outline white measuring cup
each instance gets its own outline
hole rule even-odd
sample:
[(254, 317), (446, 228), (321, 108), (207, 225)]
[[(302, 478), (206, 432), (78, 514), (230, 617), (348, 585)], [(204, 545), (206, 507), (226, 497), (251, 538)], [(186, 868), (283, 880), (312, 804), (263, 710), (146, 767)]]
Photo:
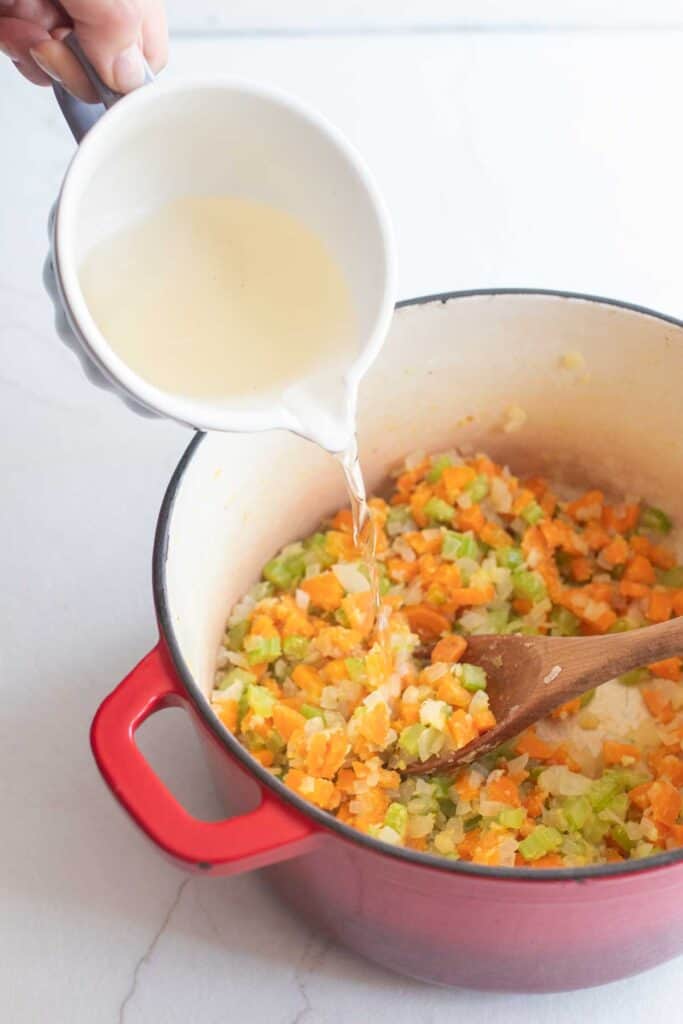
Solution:
[[(44, 279), (55, 304), (57, 333), (78, 353), (91, 381), (117, 390), (134, 410), (164, 416), (202, 430), (249, 431), (284, 428), (314, 439), (334, 452), (346, 447), (353, 424), (358, 383), (382, 346), (393, 310), (396, 274), (392, 232), (382, 199), (362, 159), (340, 133), (316, 113), (274, 89), (230, 78), (211, 77), (164, 83), (155, 81), (122, 98), (108, 90), (88, 63), (72, 35), (68, 41), (108, 109), (88, 107), (56, 88), (57, 97), (79, 145), (66, 174), (50, 223), (51, 246)], [(187, 196), (232, 196), (267, 203), (297, 218), (323, 240), (345, 276), (351, 294), (357, 326), (357, 344), (344, 354), (334, 408), (324, 409), (303, 386), (286, 395), (264, 395), (262, 399), (199, 399), (165, 392), (139, 376), (113, 350), (89, 313), (79, 279), (79, 267), (92, 247), (176, 197)]]

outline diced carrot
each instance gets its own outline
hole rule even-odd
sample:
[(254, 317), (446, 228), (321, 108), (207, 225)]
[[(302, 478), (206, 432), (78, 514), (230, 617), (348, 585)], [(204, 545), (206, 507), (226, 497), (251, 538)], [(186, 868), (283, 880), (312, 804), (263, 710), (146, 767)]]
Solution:
[(458, 509), (458, 525), (460, 529), (464, 531), (471, 530), (478, 534), (485, 525), (485, 520), (483, 512), (478, 504), (474, 504), (469, 509)]
[(531, 867), (535, 869), (544, 869), (561, 867), (565, 864), (562, 858), (558, 853), (549, 853), (529, 863), (524, 862), (527, 867)]
[(346, 615), (350, 627), (367, 633), (372, 627), (374, 620), (374, 611), (373, 600), (371, 591), (367, 590), (348, 595), (342, 600), (341, 605), (343, 611)]
[(457, 708), (449, 717), (447, 723), (448, 730), (452, 738), (456, 748), (459, 749), (476, 739), (478, 735), (478, 731), (474, 724), (472, 717), (461, 708)]
[(474, 480), (477, 474), (475, 470), (469, 466), (461, 465), (463, 466), (448, 466), (444, 468), (441, 478), (445, 491), (447, 500), (451, 503), (453, 503), (465, 487)]
[(281, 703), (277, 703), (273, 710), (273, 724), (275, 729), (282, 737), (287, 742), (296, 729), (303, 729), (306, 721), (305, 717), (295, 710)]
[(566, 508), (567, 514), (573, 518), (580, 521), (584, 521), (596, 519), (600, 519), (603, 509), (604, 497), (603, 493), (597, 490), (588, 491), (578, 499), (568, 504)]
[(333, 684), (340, 682), (348, 678), (348, 671), (345, 659), (339, 658), (328, 661), (326, 665), (320, 670), (320, 674), (324, 681)]
[(471, 860), (472, 856), (480, 841), (482, 833), (480, 829), (474, 828), (470, 832), (466, 833), (463, 840), (458, 844), (457, 849), (458, 855), (464, 860)]
[(526, 490), (530, 491), (537, 500), (540, 501), (544, 495), (548, 487), (548, 483), (546, 479), (542, 477), (532, 477), (524, 480), (523, 485)]
[(683, 762), (679, 752), (679, 756), (664, 751), (660, 749), (651, 753), (648, 759), (648, 763), (651, 768), (658, 776), (667, 778), (674, 786), (679, 787), (683, 786)]
[(333, 572), (327, 571), (319, 575), (303, 581), (300, 586), (303, 591), (308, 594), (313, 605), (327, 611), (333, 611), (340, 607), (344, 594), (344, 589)]
[(276, 626), (271, 618), (264, 614), (256, 614), (250, 622), (249, 634), (266, 637), (277, 637), (279, 634)]
[(651, 715), (657, 720), (665, 724), (672, 721), (674, 714), (672, 704), (657, 690), (650, 687), (642, 688), (642, 696)]
[(672, 568), (676, 565), (676, 557), (673, 552), (660, 545), (650, 545), (650, 550), (649, 557), (652, 563), (659, 568), (666, 570)]
[(481, 474), (490, 477), (497, 476), (500, 472), (500, 467), (495, 464), (491, 459), (484, 455), (477, 455), (473, 461), (473, 466), (477, 474)]
[(539, 737), (533, 728), (529, 728), (523, 733), (517, 742), (516, 749), (518, 754), (527, 754), (532, 758), (544, 760), (551, 756), (554, 748)]
[(683, 615), (683, 590), (679, 589), (680, 590), (672, 590), (672, 596), (673, 610), (675, 615), (678, 616)]
[(680, 657), (674, 657), (649, 664), (649, 669), (653, 674), (662, 678), (666, 678), (676, 682), (680, 681), (682, 677), (681, 665), (682, 661)]
[(484, 543), (494, 548), (499, 548), (508, 546), (512, 544), (512, 537), (503, 529), (493, 522), (485, 522), (480, 531), (479, 535)]
[(551, 717), (560, 719), (564, 719), (574, 714), (578, 713), (581, 709), (581, 698), (575, 698), (568, 701), (558, 707), (551, 712)]
[(462, 637), (456, 634), (452, 634), (444, 637), (437, 643), (432, 651), (431, 658), (433, 663), (439, 662), (452, 663), (458, 662), (465, 652), (467, 645), (467, 641)]
[(649, 795), (653, 818), (659, 823), (670, 826), (674, 825), (681, 811), (683, 802), (679, 791), (667, 779), (658, 779), (650, 785)]
[(651, 591), (646, 612), (646, 618), (652, 622), (665, 622), (670, 618), (673, 610), (673, 599), (670, 591), (656, 588)]
[(361, 716), (359, 724), (359, 732), (367, 739), (374, 744), (381, 747), (385, 744), (390, 722), (389, 711), (386, 703), (380, 702), (371, 707)]
[(518, 786), (509, 776), (504, 775), (486, 784), (486, 791), (487, 797), (491, 800), (509, 805), (513, 807), (517, 807), (521, 805)]
[(409, 562), (399, 557), (394, 557), (387, 559), (386, 565), (389, 577), (394, 581), (398, 583), (406, 583), (411, 581), (415, 576), (420, 568), (417, 561)]
[(522, 488), (518, 493), (513, 501), (512, 510), (513, 515), (518, 516), (535, 500), (535, 496), (531, 489), (526, 488)]
[(291, 673), (291, 677), (295, 684), (308, 695), (312, 699), (317, 701), (322, 693), (323, 683), (321, 676), (312, 666), (299, 663)]
[(583, 533), (583, 538), (588, 547), (592, 550), (598, 551), (601, 550), (610, 543), (610, 534), (596, 521), (589, 521), (585, 527)]
[(234, 700), (224, 700), (214, 705), (214, 709), (222, 723), (232, 732), (236, 732), (238, 724), (238, 701)]
[(544, 807), (544, 796), (540, 790), (536, 790), (530, 794), (523, 803), (529, 817), (536, 818), (542, 814)]
[(346, 508), (342, 508), (336, 513), (331, 522), (331, 526), (336, 530), (347, 533), (351, 533), (353, 529), (353, 517), (350, 509)]
[(438, 533), (428, 538), (421, 532), (417, 531), (413, 531), (403, 535), (403, 539), (409, 544), (418, 555), (422, 555), (428, 553), (435, 553), (439, 551), (442, 545), (442, 536)]
[(593, 572), (593, 566), (590, 560), (585, 555), (572, 558), (570, 565), (570, 571), (573, 579), (579, 582), (585, 582), (591, 579)]
[(474, 724), (479, 734), (492, 728), (496, 725), (496, 720), (492, 711), (487, 706), (470, 712)]
[(649, 559), (642, 555), (636, 554), (626, 568), (623, 579), (633, 582), (652, 585), (655, 581), (655, 573), (652, 564)]
[(479, 588), (475, 587), (463, 587), (454, 589), (451, 593), (451, 600), (458, 606), (477, 606), (486, 604), (493, 600), (495, 596), (495, 589), (491, 583), (490, 585)]
[(471, 780), (472, 778), (470, 771), (465, 771), (455, 779), (454, 786), (457, 793), (461, 800), (470, 802), (479, 792), (480, 787), (473, 785)]
[(349, 748), (349, 743), (344, 732), (339, 729), (329, 733), (322, 731), (313, 734), (308, 741), (308, 750), (306, 758), (306, 769), (310, 775), (322, 778), (332, 779), (343, 763)]
[(411, 495), (409, 501), (412, 517), (420, 528), (427, 526), (427, 517), (424, 511), (424, 507), (433, 495), (432, 488), (423, 483), (419, 485)]
[(621, 506), (604, 506), (602, 517), (602, 522), (605, 527), (618, 533), (626, 533), (636, 528), (639, 516), (639, 506), (636, 504), (626, 504)]
[(269, 767), (274, 763), (274, 755), (269, 749), (260, 749), (258, 750), (252, 751), (252, 756), (264, 766)]
[(533, 609), (533, 602), (529, 599), (520, 597), (513, 599), (512, 604), (513, 610), (519, 615), (526, 615)]
[(405, 607), (405, 614), (412, 631), (418, 634), (423, 642), (428, 643), (436, 640), (449, 629), (450, 623), (447, 617), (429, 606), (422, 604)]
[(641, 810), (645, 810), (649, 805), (649, 793), (651, 782), (645, 782), (635, 787), (628, 792), (628, 795), (631, 802)]
[(603, 742), (602, 752), (605, 763), (609, 765), (620, 764), (628, 765), (640, 760), (640, 752), (638, 748), (628, 743), (623, 743), (608, 739)]
[(606, 858), (607, 862), (612, 863), (618, 863), (623, 862), (624, 858), (622, 854), (614, 847), (608, 847), (606, 854)]
[(646, 584), (632, 582), (623, 578), (619, 583), (619, 591), (621, 595), (625, 597), (637, 599), (648, 596), (650, 592), (650, 588)]
[(629, 551), (629, 547), (625, 539), (621, 536), (616, 536), (607, 546), (602, 549), (601, 556), (605, 563), (610, 567), (624, 564), (628, 557)]
[(450, 672), (438, 680), (437, 698), (444, 701), (454, 707), (467, 708), (470, 704), (472, 695), (467, 691)]

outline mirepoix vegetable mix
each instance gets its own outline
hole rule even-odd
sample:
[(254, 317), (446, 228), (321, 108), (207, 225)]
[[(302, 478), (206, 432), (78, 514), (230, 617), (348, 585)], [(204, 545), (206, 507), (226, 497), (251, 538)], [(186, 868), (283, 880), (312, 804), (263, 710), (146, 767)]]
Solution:
[(482, 454), (468, 459), (451, 452), (409, 459), (397, 475), (390, 500), (372, 499), (385, 633), (380, 644), (370, 595), (369, 572), (353, 542), (350, 511), (342, 509), (313, 536), (287, 546), (263, 568), (263, 578), (232, 611), (220, 655), (212, 701), (215, 712), (255, 758), (295, 792), (348, 824), (387, 843), (485, 865), (548, 867), (575, 866), (645, 857), (682, 844), (683, 690), (679, 657), (646, 666), (554, 711), (553, 715), (492, 754), (453, 774), (434, 777), (405, 776), (405, 765), (463, 746), (496, 724), (488, 705), (486, 673), (466, 660), (469, 634), (596, 634), (633, 629), (683, 613), (683, 573), (670, 546), (672, 524), (665, 512), (642, 503), (615, 503), (594, 489), (573, 500), (561, 500), (545, 479), (520, 479)]

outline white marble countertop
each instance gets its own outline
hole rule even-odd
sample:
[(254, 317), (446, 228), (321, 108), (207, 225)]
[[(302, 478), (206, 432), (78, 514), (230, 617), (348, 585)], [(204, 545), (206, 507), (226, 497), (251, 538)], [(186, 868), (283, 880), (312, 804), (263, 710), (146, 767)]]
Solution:
[[(552, 996), (499, 995), (441, 990), (391, 976), (316, 937), (274, 902), (255, 874), (228, 880), (188, 879), (161, 860), (120, 813), (98, 777), (88, 749), (88, 725), (99, 701), (155, 641), (149, 566), (155, 517), (168, 478), (189, 436), (179, 427), (137, 419), (113, 398), (89, 387), (72, 355), (57, 342), (40, 280), (47, 214), (73, 146), (49, 94), (22, 82), (5, 62), (0, 65), (0, 472), (3, 483), (0, 505), (0, 676), (4, 701), (0, 724), (3, 922), (0, 932), (0, 1018), (10, 1024), (211, 1023), (248, 1020), (258, 1024), (321, 1024), (362, 1021), (512, 1024), (538, 1020), (613, 1022), (622, 1013), (632, 1022), (679, 1020), (683, 988), (679, 962), (599, 990)], [(174, 42), (170, 75), (216, 70), (266, 79), (316, 104), (356, 142), (377, 174), (397, 225), (401, 297), (448, 289), (504, 285), (555, 287), (619, 297), (683, 317), (680, 269), (682, 147), (679, 102), (683, 81), (679, 32), (643, 31), (348, 33), (264, 38), (184, 35)], [(158, 768), (195, 811), (217, 812), (202, 763), (181, 712), (166, 712), (144, 729), (143, 746)]]

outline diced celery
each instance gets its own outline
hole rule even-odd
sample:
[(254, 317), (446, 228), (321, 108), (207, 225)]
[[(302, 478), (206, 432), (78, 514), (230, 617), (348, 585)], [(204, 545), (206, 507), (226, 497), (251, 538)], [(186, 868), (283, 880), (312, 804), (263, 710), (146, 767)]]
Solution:
[(608, 632), (611, 633), (620, 633), (628, 631), (634, 628), (631, 622), (627, 619), (623, 618), (619, 618), (609, 627)]
[(408, 812), (406, 806), (397, 802), (391, 802), (385, 815), (384, 825), (393, 829), (403, 839), (407, 828), (408, 816)]
[(265, 718), (271, 716), (275, 702), (275, 698), (271, 692), (265, 687), (255, 684), (250, 684), (246, 692), (248, 706), (255, 714)]
[(588, 706), (591, 702), (595, 696), (596, 691), (594, 687), (593, 689), (587, 691), (580, 697), (579, 704), (582, 709)]
[(274, 754), (278, 754), (286, 748), (286, 744), (282, 736), (276, 730), (272, 729), (269, 734), (265, 742), (266, 748)]
[(513, 570), (518, 568), (524, 563), (524, 556), (521, 548), (514, 546), (510, 546), (500, 548), (496, 550), (496, 558), (499, 566)]
[(556, 604), (552, 609), (550, 616), (551, 621), (553, 625), (552, 631), (554, 635), (565, 636), (574, 636), (578, 634), (580, 623), (578, 618), (569, 610)]
[(488, 633), (497, 634), (503, 633), (508, 622), (509, 614), (509, 609), (505, 608), (501, 609), (495, 609), (488, 612), (487, 629)]
[(533, 571), (521, 570), (515, 570), (512, 575), (514, 592), (517, 597), (525, 598), (530, 600), (535, 603), (544, 599), (547, 593), (545, 584), (541, 576), (537, 573)]
[(661, 509), (654, 507), (644, 507), (641, 511), (638, 526), (643, 529), (665, 534), (668, 534), (672, 528), (672, 522), (668, 515)]
[(562, 803), (562, 809), (570, 829), (577, 830), (581, 830), (584, 826), (592, 814), (591, 805), (585, 796), (566, 797)]
[(242, 683), (245, 687), (252, 683), (256, 682), (256, 676), (249, 672), (241, 668), (235, 667), (228, 671), (221, 679), (217, 687), (220, 690), (224, 690), (236, 683)]
[(647, 669), (642, 668), (631, 670), (618, 677), (620, 683), (627, 686), (637, 685), (650, 678), (650, 674)]
[(233, 626), (228, 631), (228, 641), (230, 649), (237, 651), (242, 649), (244, 639), (248, 632), (249, 628), (249, 621), (245, 619)]
[(581, 830), (584, 837), (590, 844), (596, 845), (601, 842), (610, 830), (610, 824), (599, 819), (594, 815), (590, 816)]
[(484, 669), (478, 666), (462, 663), (460, 666), (461, 670), (460, 681), (463, 687), (468, 691), (473, 693), (480, 690), (485, 690), (487, 685), (487, 678)]
[(665, 586), (675, 588), (683, 588), (683, 566), (677, 566), (670, 569), (658, 573), (658, 579), (659, 583)]
[(624, 820), (629, 808), (629, 799), (628, 794), (624, 792), (620, 792), (610, 800), (606, 808), (599, 815), (610, 822), (613, 819), (607, 815), (613, 815)]
[(453, 506), (441, 499), (433, 497), (428, 500), (424, 506), (424, 513), (431, 522), (438, 523), (451, 523), (455, 512)]
[(474, 816), (467, 819), (463, 822), (463, 828), (466, 833), (471, 831), (478, 827), (483, 820), (481, 815), (478, 814)]
[(335, 559), (330, 553), (327, 547), (327, 537), (325, 533), (319, 532), (314, 534), (304, 542), (304, 547), (310, 561), (315, 562), (323, 568), (328, 568), (334, 563)]
[(404, 728), (401, 733), (399, 739), (399, 745), (402, 750), (411, 757), (416, 758), (418, 754), (418, 744), (420, 737), (425, 730), (425, 726), (419, 723), (415, 723)]
[(539, 520), (543, 518), (544, 514), (543, 510), (539, 504), (534, 500), (529, 503), (521, 512), (521, 516), (529, 525), (535, 525)]
[(275, 661), (281, 654), (281, 642), (279, 636), (264, 636), (251, 634), (245, 638), (244, 645), (249, 663), (254, 664), (269, 663)]
[(291, 635), (284, 638), (283, 645), (283, 651), (285, 656), (293, 660), (302, 660), (308, 652), (309, 646), (309, 642), (306, 637), (295, 635)]
[(598, 812), (604, 809), (622, 789), (622, 782), (618, 773), (611, 771), (606, 771), (602, 777), (593, 782), (586, 795), (593, 809)]
[(433, 484), (439, 481), (444, 469), (449, 466), (453, 465), (453, 461), (451, 457), (447, 455), (443, 455), (434, 460), (430, 469), (427, 473), (425, 478), (428, 483)]
[(610, 830), (610, 835), (624, 854), (629, 854), (636, 844), (630, 837), (624, 825), (618, 824), (614, 824)]
[(443, 558), (451, 561), (455, 561), (462, 558), (466, 558), (478, 561), (481, 559), (482, 551), (474, 536), (470, 533), (461, 533), (447, 529), (444, 534), (441, 552)]
[(500, 812), (498, 816), (498, 822), (503, 826), (507, 828), (516, 829), (520, 828), (526, 818), (526, 812), (523, 807), (506, 809)]
[(340, 625), (345, 628), (349, 628), (350, 623), (346, 611), (342, 608), (337, 608), (334, 614), (335, 621)]
[(431, 780), (437, 800), (441, 801), (450, 799), (450, 791), (453, 784), (453, 779), (449, 776), (432, 776)]
[(263, 570), (263, 576), (278, 589), (285, 590), (293, 589), (304, 577), (306, 565), (302, 554), (286, 556), (282, 555), (275, 558), (266, 563)]
[(559, 849), (562, 843), (562, 835), (558, 830), (544, 825), (537, 825), (527, 837), (521, 841), (518, 847), (519, 853), (528, 861), (536, 860), (553, 851)]
[(392, 584), (391, 580), (387, 574), (386, 569), (381, 563), (378, 563), (379, 567), (379, 592), (381, 597), (385, 596), (391, 588)]
[(318, 717), (324, 719), (324, 712), (318, 707), (308, 704), (304, 704), (299, 708), (300, 712), (306, 719), (310, 719)]
[(405, 505), (397, 505), (395, 506), (390, 506), (386, 521), (386, 532), (391, 536), (396, 536), (405, 529), (411, 518), (411, 511), (409, 506)]
[(489, 483), (488, 478), (484, 475), (478, 475), (475, 479), (470, 482), (465, 489), (472, 502), (476, 504), (480, 502), (486, 497), (489, 492)]
[(350, 678), (353, 682), (362, 683), (366, 677), (366, 667), (364, 658), (350, 657), (345, 660), (345, 665)]

